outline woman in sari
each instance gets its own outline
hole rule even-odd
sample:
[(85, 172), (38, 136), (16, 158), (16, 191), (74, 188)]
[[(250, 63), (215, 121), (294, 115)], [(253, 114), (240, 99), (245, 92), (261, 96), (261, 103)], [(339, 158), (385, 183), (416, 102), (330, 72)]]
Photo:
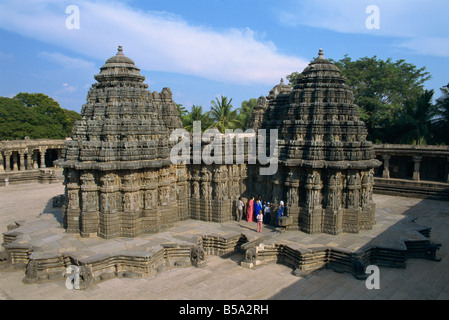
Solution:
[(253, 221), (254, 211), (254, 197), (250, 197), (252, 198), (248, 201), (247, 208), (247, 220), (248, 222), (252, 222)]

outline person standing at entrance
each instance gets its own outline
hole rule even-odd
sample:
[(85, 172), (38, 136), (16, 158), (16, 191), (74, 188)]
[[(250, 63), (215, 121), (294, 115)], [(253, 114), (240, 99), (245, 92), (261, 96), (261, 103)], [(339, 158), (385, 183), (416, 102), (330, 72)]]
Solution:
[(247, 220), (248, 222), (252, 222), (253, 221), (254, 209), (254, 197), (250, 197), (252, 198), (248, 201), (247, 208)]
[(258, 215), (260, 210), (262, 210), (262, 203), (260, 199), (257, 199), (255, 204), (254, 205), (254, 211), (255, 209), (254, 213), (255, 217), (254, 218), (257, 223), (257, 221), (256, 216)]
[(262, 210), (259, 210), (259, 212), (256, 217), (257, 221), (257, 232), (261, 233), (262, 232), (263, 218), (263, 214)]
[(279, 222), (280, 218), (284, 216), (284, 202), (282, 201), (280, 201), (280, 205), (278, 207), (276, 219), (276, 227), (279, 227)]
[(242, 197), (239, 197), (238, 202), (238, 214), (239, 214), (238, 219), (239, 223), (242, 219), (243, 217), (243, 210), (244, 204), (241, 198)]
[(269, 224), (271, 219), (271, 206), (269, 201), (264, 209), (264, 222), (265, 224)]

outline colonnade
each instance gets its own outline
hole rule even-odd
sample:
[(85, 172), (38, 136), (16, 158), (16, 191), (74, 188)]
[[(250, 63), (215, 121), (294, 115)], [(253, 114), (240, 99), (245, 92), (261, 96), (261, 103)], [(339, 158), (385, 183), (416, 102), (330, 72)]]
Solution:
[(409, 179), (415, 181), (433, 181), (449, 183), (449, 146), (424, 146), (402, 145), (375, 145), (375, 150), (376, 156), (383, 164), (376, 173), (376, 177), (387, 179)]
[(14, 172), (32, 170), (48, 167), (46, 165), (53, 166), (52, 162), (60, 158), (65, 140), (19, 140), (15, 141), (0, 141), (0, 172)]

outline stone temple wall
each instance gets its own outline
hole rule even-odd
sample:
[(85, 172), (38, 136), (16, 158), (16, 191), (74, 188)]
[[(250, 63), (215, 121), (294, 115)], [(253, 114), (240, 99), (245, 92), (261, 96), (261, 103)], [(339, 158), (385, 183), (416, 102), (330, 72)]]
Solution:
[(188, 165), (190, 177), (188, 184), (190, 188), (189, 201), (189, 218), (206, 221), (221, 222), (225, 222), (235, 219), (235, 214), (237, 210), (236, 203), (238, 197), (245, 193), (246, 187), (245, 181), (247, 173), (246, 165)]
[(157, 232), (171, 226), (177, 221), (191, 218), (205, 221), (224, 222), (234, 219), (236, 200), (245, 190), (246, 165), (227, 165), (209, 164), (195, 165), (173, 164), (170, 158), (170, 150), (174, 144), (169, 138), (172, 130), (182, 127), (170, 89), (165, 87), (161, 92), (150, 92), (133, 61), (125, 56), (120, 46), (117, 55), (109, 59), (95, 78), (98, 82), (93, 85), (88, 94), (86, 103), (82, 109), (82, 119), (76, 123), (71, 141), (67, 141), (60, 166), (64, 168), (67, 201), (64, 206), (64, 217), (67, 231), (87, 237), (92, 236), (111, 238), (123, 236), (132, 237), (148, 232)]
[(309, 233), (322, 233), (337, 234), (343, 232), (356, 233), (364, 229), (370, 229), (374, 223), (375, 205), (372, 199), (374, 180), (374, 169), (381, 164), (376, 160), (372, 143), (366, 140), (367, 131), (364, 124), (360, 119), (358, 108), (354, 103), (353, 95), (337, 67), (327, 60), (320, 50), (318, 58), (311, 62), (302, 73), (300, 78), (293, 88), (282, 82), (271, 90), (264, 107), (255, 110), (263, 115), (255, 125), (261, 128), (278, 128), (279, 140), (279, 155), (280, 167), (275, 179), (267, 176), (266, 180), (271, 186), (273, 202), (277, 203), (281, 199), (285, 201), (287, 214), (291, 217), (292, 223), (289, 228), (296, 229)]
[(82, 119), (75, 124), (71, 141), (67, 141), (61, 164), (65, 171), (66, 196), (65, 219), (68, 232), (81, 233), (82, 237), (96, 235), (106, 238), (122, 236), (133, 237), (144, 232), (156, 232), (163, 228), (171, 226), (175, 221), (185, 218), (187, 210), (186, 196), (185, 169), (172, 164), (168, 158), (172, 145), (168, 138), (171, 131), (181, 126), (176, 107), (170, 89), (165, 88), (160, 92), (150, 92), (133, 61), (124, 55), (120, 46), (117, 55), (107, 60), (95, 78), (98, 82), (92, 85), (81, 111)]
[(175, 221), (185, 218), (186, 210), (178, 210), (178, 208), (186, 208), (186, 185), (182, 175), (176, 176), (177, 171), (183, 171), (175, 165), (158, 169), (130, 170), (104, 172), (91, 170), (73, 171), (66, 182), (67, 203), (66, 208), (66, 220), (68, 232), (79, 233), (84, 236), (98, 235), (104, 238), (111, 238), (119, 236), (133, 237), (144, 232), (157, 232), (164, 228), (172, 226)]
[(306, 68), (300, 81), (293, 89), (282, 82), (271, 90), (268, 96), (260, 98), (251, 118), (251, 126), (255, 129), (277, 129), (279, 133), (279, 167), (274, 175), (263, 176), (259, 174), (260, 164), (250, 164), (247, 153), (245, 163), (220, 164), (216, 163), (186, 164), (174, 164), (170, 158), (170, 151), (176, 142), (169, 139), (174, 129), (182, 127), (170, 89), (165, 88), (160, 92), (150, 92), (133, 61), (125, 56), (120, 46), (117, 55), (109, 59), (95, 78), (98, 82), (92, 85), (82, 110), (82, 118), (75, 126), (71, 142), (67, 141), (60, 166), (64, 168), (66, 191), (64, 214), (67, 231), (85, 236), (99, 236), (104, 238), (133, 237), (142, 233), (157, 232), (185, 219), (196, 219), (205, 221), (224, 222), (236, 219), (237, 199), (260, 195), (273, 204), (273, 209), (282, 199), (286, 204), (286, 210), (292, 221), (289, 228), (311, 233), (325, 233), (358, 232), (363, 229), (369, 229), (374, 224), (373, 181), (374, 168), (380, 164), (374, 158), (372, 144), (366, 140), (366, 130), (359, 117), (351, 92), (345, 85), (338, 69), (321, 55)]
[(219, 222), (225, 222), (235, 219), (236, 207), (236, 200), (245, 192), (246, 186), (245, 182), (246, 165), (212, 165), (208, 166), (196, 165), (188, 166), (182, 164), (153, 169), (110, 171), (82, 170), (69, 170), (66, 177), (66, 192), (65, 219), (67, 231), (73, 233), (79, 233), (83, 236), (92, 236), (97, 235), (107, 239), (121, 236), (134, 237), (141, 233), (154, 232), (173, 226), (174, 222), (191, 218), (204, 221)]

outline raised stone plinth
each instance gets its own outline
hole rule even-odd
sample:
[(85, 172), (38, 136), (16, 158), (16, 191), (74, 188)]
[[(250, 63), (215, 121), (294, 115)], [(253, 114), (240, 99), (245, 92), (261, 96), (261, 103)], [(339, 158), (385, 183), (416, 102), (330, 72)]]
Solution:
[(58, 220), (62, 213), (42, 216), (38, 218), (11, 224), (11, 230), (4, 232), (4, 255), (8, 260), (1, 263), (25, 269), (24, 282), (30, 284), (45, 281), (66, 281), (68, 266), (84, 266), (86, 284), (91, 285), (117, 277), (150, 277), (171, 268), (188, 267), (203, 267), (207, 262), (207, 257), (211, 255), (228, 257), (238, 252), (244, 252), (243, 260), (238, 263), (243, 267), (252, 268), (269, 263), (280, 263), (292, 268), (294, 274), (302, 276), (319, 269), (327, 268), (340, 272), (348, 272), (359, 278), (363, 279), (365, 267), (371, 264), (382, 266), (404, 268), (409, 258), (421, 258), (438, 260), (437, 254), (439, 246), (430, 239), (431, 228), (419, 225), (419, 221), (381, 209), (376, 214), (377, 224), (370, 230), (365, 230), (353, 235), (345, 234), (336, 235), (320, 234), (313, 235), (298, 231), (280, 233), (270, 226), (266, 226), (261, 234), (256, 231), (256, 224), (251, 222), (234, 222), (218, 223), (189, 220), (178, 222), (172, 227), (157, 234), (136, 236), (132, 239), (120, 237), (112, 240), (97, 238), (83, 238), (78, 235), (65, 232)]

